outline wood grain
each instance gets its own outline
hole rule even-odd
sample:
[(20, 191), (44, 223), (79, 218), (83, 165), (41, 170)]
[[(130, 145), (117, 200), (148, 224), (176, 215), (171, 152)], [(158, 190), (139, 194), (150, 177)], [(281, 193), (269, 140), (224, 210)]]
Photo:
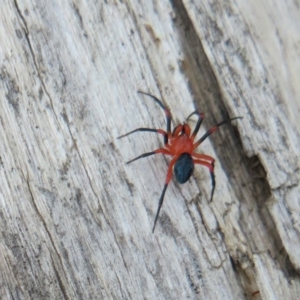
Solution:
[[(0, 224), (1, 228), (0, 299), (297, 299), (300, 292), (300, 227), (299, 186), (300, 176), (299, 143), (300, 92), (299, 81), (300, 59), (299, 17), (300, 9), (298, 1), (273, 2), (176, 0), (170, 1), (47, 1), (4, 1), (1, 7), (0, 46), (0, 140)], [(162, 111), (151, 99), (137, 94), (138, 90), (152, 93), (170, 107), (175, 125), (183, 121), (195, 108), (207, 114), (199, 136), (216, 123), (229, 117), (240, 116), (244, 118), (221, 128), (200, 146), (198, 151), (215, 157), (216, 188), (213, 203), (208, 203), (211, 187), (209, 172), (198, 165), (190, 182), (183, 185), (172, 182), (168, 188), (155, 233), (151, 233), (159, 197), (163, 187), (169, 158), (158, 155), (125, 165), (125, 161), (162, 146), (162, 138), (152, 133), (137, 133), (119, 140), (118, 136), (139, 127), (165, 128), (165, 119)]]

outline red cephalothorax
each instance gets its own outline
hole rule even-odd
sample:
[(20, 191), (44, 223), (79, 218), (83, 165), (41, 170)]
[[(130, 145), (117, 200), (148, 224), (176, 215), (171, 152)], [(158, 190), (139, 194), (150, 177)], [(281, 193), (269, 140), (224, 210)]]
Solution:
[(225, 120), (217, 124), (205, 133), (198, 141), (194, 142), (196, 136), (204, 118), (204, 114), (197, 111), (195, 111), (189, 115), (187, 119), (188, 119), (193, 115), (198, 115), (198, 120), (192, 133), (189, 125), (185, 123), (177, 125), (171, 133), (171, 116), (170, 112), (162, 103), (159, 99), (152, 95), (144, 92), (138, 91), (138, 93), (146, 95), (152, 98), (165, 112), (167, 124), (167, 130), (146, 128), (139, 128), (132, 131), (119, 137), (120, 138), (124, 137), (132, 133), (139, 131), (155, 132), (164, 136), (164, 147), (151, 152), (145, 153), (127, 162), (127, 164), (141, 158), (160, 153), (163, 154), (173, 156), (169, 164), (165, 184), (160, 198), (152, 232), (154, 232), (159, 213), (163, 203), (165, 193), (172, 176), (172, 171), (174, 167), (174, 174), (177, 181), (182, 184), (188, 181), (193, 172), (195, 163), (208, 167), (211, 176), (212, 188), (210, 201), (212, 201), (215, 186), (214, 165), (215, 159), (207, 155), (194, 152), (197, 147), (211, 134), (219, 127), (233, 120), (241, 118), (242, 117), (237, 117)]

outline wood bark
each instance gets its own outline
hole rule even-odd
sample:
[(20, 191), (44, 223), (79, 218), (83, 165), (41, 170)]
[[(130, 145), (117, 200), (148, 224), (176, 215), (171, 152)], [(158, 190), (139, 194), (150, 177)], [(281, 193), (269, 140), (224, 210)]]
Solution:
[[(0, 50), (0, 224), (1, 228), (0, 299), (298, 299), (300, 292), (300, 212), (299, 198), (300, 164), (299, 158), (300, 140), (300, 90), (299, 81), (300, 59), (300, 1), (223, 1), (217, 0), (129, 1), (62, 1), (4, 0), (1, 5)], [(119, 140), (118, 136), (139, 127), (165, 128), (165, 116), (152, 99), (137, 94), (138, 89), (159, 97), (172, 110), (173, 126), (181, 122), (196, 109), (206, 114), (199, 136), (222, 119), (238, 116), (244, 117), (220, 128), (199, 147), (199, 152), (215, 157), (216, 187), (213, 202), (209, 202), (211, 184), (208, 170), (198, 165), (188, 183), (180, 185), (173, 180), (168, 188), (155, 233), (151, 232), (160, 194), (164, 184), (169, 158), (161, 155), (152, 156), (126, 165), (125, 161), (163, 146), (162, 138), (153, 133), (137, 133)], [(196, 122), (193, 117), (189, 122), (192, 128)]]

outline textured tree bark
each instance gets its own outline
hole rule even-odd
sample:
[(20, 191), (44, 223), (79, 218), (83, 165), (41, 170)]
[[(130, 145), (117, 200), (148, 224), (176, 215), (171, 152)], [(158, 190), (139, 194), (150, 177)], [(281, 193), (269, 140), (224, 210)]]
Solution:
[[(300, 140), (300, 88), (298, 83), (300, 66), (299, 4), (295, 1), (270, 2), (188, 0), (160, 1), (3, 1), (1, 6), (0, 49), (0, 123), (0, 224), (1, 228), (0, 299), (297, 299), (300, 292), (300, 214), (299, 198), (300, 164), (299, 158)], [(163, 146), (162, 138), (153, 133), (142, 132), (117, 140), (118, 136), (138, 127), (166, 128), (163, 111), (151, 99), (137, 94), (138, 89), (153, 94), (171, 108), (174, 126), (183, 121), (196, 108), (207, 115), (199, 136), (218, 121), (239, 115), (244, 118), (220, 128), (199, 147), (199, 152), (215, 157), (216, 187), (213, 202), (209, 202), (211, 187), (209, 171), (198, 165), (188, 183), (180, 185), (172, 181), (166, 192), (165, 199), (154, 235), (151, 231), (170, 158), (160, 155), (144, 158), (126, 166), (125, 161)]]

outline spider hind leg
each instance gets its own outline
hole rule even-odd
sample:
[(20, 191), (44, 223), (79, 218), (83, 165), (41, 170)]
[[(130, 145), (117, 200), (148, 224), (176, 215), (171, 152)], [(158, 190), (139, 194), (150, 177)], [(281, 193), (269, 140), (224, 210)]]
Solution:
[(211, 193), (210, 202), (212, 201), (215, 188), (216, 182), (215, 182), (214, 165), (214, 161), (213, 161), (209, 163), (205, 161), (201, 160), (194, 160), (195, 165), (196, 164), (199, 164), (207, 167), (209, 170), (211, 177), (211, 182), (212, 188)]

